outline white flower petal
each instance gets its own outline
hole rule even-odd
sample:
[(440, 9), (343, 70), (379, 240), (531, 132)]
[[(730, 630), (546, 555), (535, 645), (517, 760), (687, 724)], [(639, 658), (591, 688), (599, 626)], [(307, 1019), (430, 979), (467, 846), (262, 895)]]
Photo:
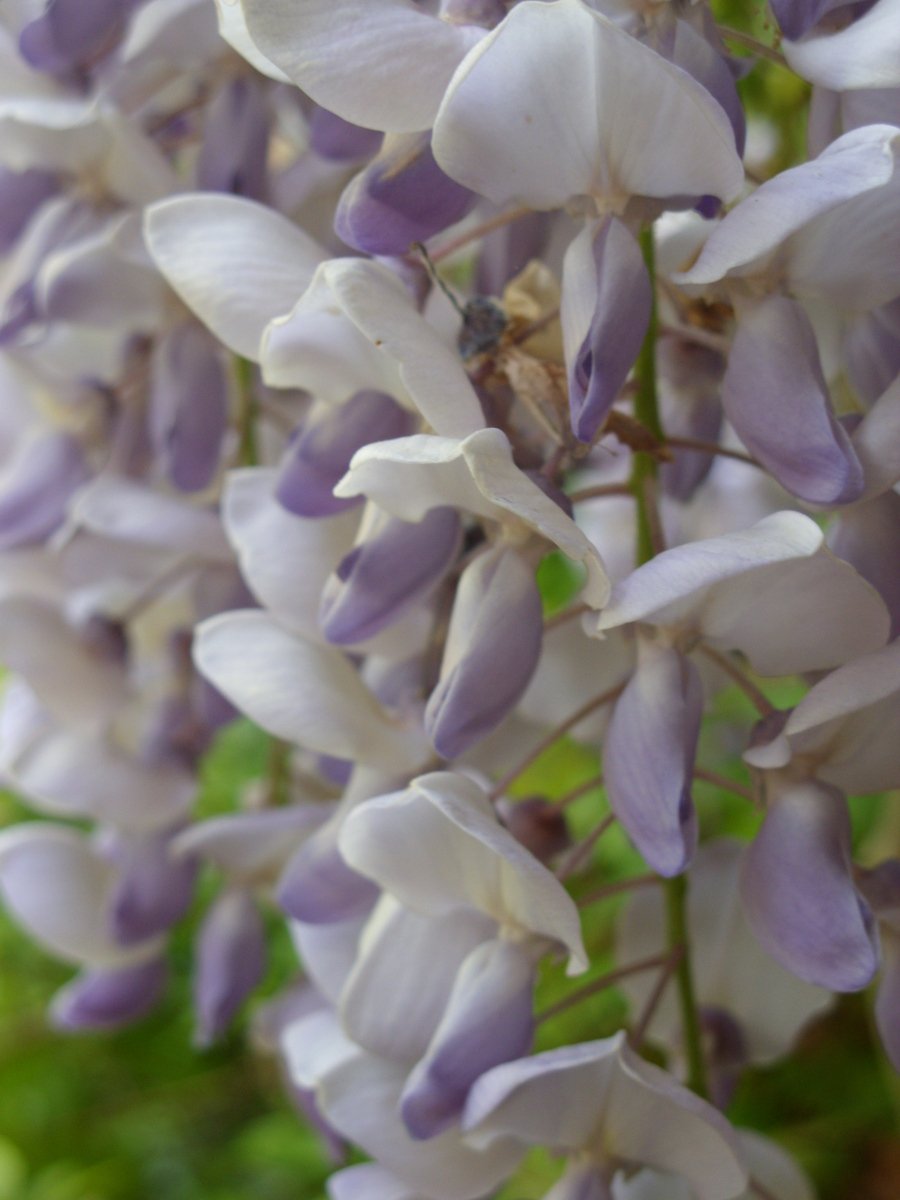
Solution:
[(385, 894), (376, 906), (361, 936), (358, 958), (342, 992), (339, 1009), (343, 1030), (362, 1048), (381, 1057), (412, 1064), (423, 1055), (443, 1013), (456, 973), (470, 951), (493, 935), (497, 926), (480, 913), (460, 909), (440, 917), (423, 917)]
[(322, 641), (318, 618), (319, 606), (325, 582), (352, 547), (359, 519), (359, 511), (349, 511), (332, 517), (304, 519), (289, 512), (274, 498), (273, 491), (278, 474), (277, 469), (249, 468), (228, 473), (222, 500), (222, 517), (228, 537), (237, 554), (241, 572), (253, 594), (288, 629), (314, 641)]
[(767, 517), (746, 530), (685, 544), (660, 554), (616, 585), (607, 607), (596, 619), (596, 629), (600, 631), (638, 620), (650, 620), (661, 625), (684, 621), (702, 609), (708, 590), (729, 578), (775, 563), (813, 554), (823, 543), (823, 534), (811, 519), (796, 512), (780, 512)]
[(373, 880), (407, 906), (426, 916), (438, 916), (471, 906), (492, 917), (500, 925), (552, 939), (564, 945), (570, 953), (570, 974), (587, 968), (588, 963), (581, 936), (579, 915), (571, 898), (555, 877), (499, 824), (482, 789), (470, 778), (445, 771), (418, 777), (407, 791), (375, 798), (358, 807), (347, 817), (340, 835), (340, 850), (352, 867)]
[(226, 538), (218, 514), (211, 510), (198, 507), (177, 496), (155, 491), (150, 487), (122, 476), (101, 475), (80, 491), (70, 508), (70, 523), (107, 537), (173, 552), (194, 555), (209, 562), (231, 564), (234, 556)]
[(251, 37), (247, 28), (245, 13), (241, 4), (236, 0), (215, 0), (218, 19), (218, 30), (222, 38), (257, 70), (268, 77), (279, 82), (289, 82), (288, 76), (278, 67), (265, 57)]
[[(674, 278), (680, 284), (706, 284), (732, 275), (748, 275), (764, 268), (770, 255), (781, 246), (784, 265), (798, 292), (820, 293), (822, 289), (816, 282), (816, 271), (834, 272), (837, 265), (849, 266), (841, 241), (833, 238), (835, 222), (854, 245), (864, 231), (855, 231), (857, 204), (867, 194), (885, 188), (895, 174), (895, 160), (900, 147), (900, 132), (890, 125), (875, 125), (851, 131), (836, 140), (816, 159), (775, 175), (729, 212), (713, 230), (693, 267)], [(827, 220), (822, 237), (818, 237), (818, 226)], [(848, 303), (837, 294), (835, 301)]]
[(327, 1119), (342, 1133), (378, 1159), (380, 1163), (412, 1187), (419, 1189), (432, 1200), (472, 1200), (490, 1193), (511, 1171), (521, 1156), (521, 1148), (513, 1142), (502, 1141), (484, 1151), (472, 1150), (456, 1128), (426, 1141), (415, 1140), (409, 1135), (399, 1115), (399, 1098), (409, 1068), (365, 1055), (348, 1059), (322, 1076), (317, 1091), (317, 1098)]
[(451, 75), (470, 47), (484, 35), (482, 28), (443, 23), (410, 0), (305, 0), (300, 6), (290, 0), (240, 0), (249, 34), (258, 49), (314, 100), (345, 119), (365, 127), (394, 132), (410, 132), (429, 129)]
[(29, 746), (10, 772), (11, 781), (45, 811), (67, 817), (87, 817), (131, 831), (145, 833), (169, 827), (188, 813), (196, 791), (196, 783), (191, 773), (171, 765), (149, 765), (122, 752), (105, 740), (87, 737), (82, 733), (51, 732)]
[(270, 208), (250, 200), (234, 196), (206, 193), (171, 197), (148, 208), (145, 218), (145, 238), (157, 266), (184, 302), (232, 351), (256, 362), (264, 329), (273, 318), (289, 312), (308, 285), (325, 254), (307, 234)]
[(351, 319), (373, 344), (397, 362), (400, 376), (412, 401), (427, 423), (440, 435), (461, 438), (485, 426), (483, 412), (458, 355), (415, 308), (406, 290), (393, 273), (376, 263), (357, 260), (344, 260), (335, 265), (330, 280), (336, 296)]
[(10, 597), (0, 602), (0, 658), (7, 669), (22, 676), (51, 714), (63, 724), (81, 730), (95, 729), (110, 719), (121, 707), (128, 693), (126, 677), (120, 665), (92, 651), (52, 605), (33, 597)]
[(631, 195), (660, 197), (709, 193), (731, 200), (743, 185), (743, 171), (725, 112), (692, 77), (579, 0), (557, 0), (551, 3), (523, 2), (465, 59), (452, 80), (435, 122), (434, 154), (448, 175), (501, 206), (515, 199), (538, 209), (562, 207), (569, 198), (589, 194), (620, 205)]
[[(831, 993), (800, 980), (764, 953), (742, 913), (738, 888), (738, 877), (742, 845), (733, 839), (720, 839), (700, 847), (691, 870), (687, 917), (692, 940), (692, 965), (699, 1004), (727, 1011), (739, 1023), (749, 1057), (752, 1062), (766, 1062), (785, 1053), (808, 1019), (832, 1003)], [(621, 961), (633, 961), (665, 951), (666, 939), (664, 901), (659, 889), (644, 889), (635, 893), (618, 924), (617, 941)], [(671, 1043), (679, 1037), (680, 1019), (676, 995), (667, 988), (650, 1027)], [(654, 990), (654, 976), (648, 972), (626, 978), (621, 985), (638, 1012)]]
[(348, 473), (334, 489), (336, 496), (365, 495), (394, 516), (417, 522), (433, 507), (447, 504), (503, 523), (515, 530), (515, 524), (528, 526), (552, 542), (569, 557), (584, 564), (588, 576), (583, 598), (593, 607), (601, 607), (609, 597), (610, 582), (597, 550), (564, 511), (514, 464), (510, 442), (500, 430), (492, 428), (477, 431), (461, 441), (452, 438), (421, 435), (366, 446), (355, 455)]
[(399, 771), (423, 760), (427, 753), (423, 739), (415, 730), (403, 730), (382, 709), (345, 656), (337, 650), (312, 643), (281, 628), (272, 618), (259, 611), (226, 612), (202, 623), (195, 632), (194, 653), (198, 669), (244, 713), (271, 734), (316, 752)]
[(0, 833), (0, 891), (13, 917), (51, 953), (69, 962), (97, 967), (119, 966), (144, 958), (158, 949), (158, 940), (126, 949), (114, 943), (109, 926), (109, 903), (115, 880), (115, 870), (94, 852), (86, 838), (73, 830), (49, 824), (28, 823)]
[(900, 0), (880, 0), (871, 10), (839, 32), (809, 37), (797, 42), (783, 40), (782, 50), (792, 70), (805, 79), (836, 92), (862, 88), (868, 89), (897, 87), (900, 83)]

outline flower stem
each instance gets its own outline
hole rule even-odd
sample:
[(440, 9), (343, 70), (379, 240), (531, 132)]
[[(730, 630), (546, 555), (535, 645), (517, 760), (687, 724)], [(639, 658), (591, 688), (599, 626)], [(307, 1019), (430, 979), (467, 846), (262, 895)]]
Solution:
[[(652, 303), (648, 328), (636, 363), (637, 389), (634, 401), (634, 416), (660, 443), (665, 442), (658, 407), (656, 368), (657, 312), (655, 293), (655, 283), (653, 231), (650, 227), (641, 234), (641, 246), (651, 284)], [(637, 561), (639, 566), (654, 557), (654, 539), (653, 518), (649, 510), (647, 481), (654, 479), (657, 473), (657, 460), (647, 452), (635, 452), (629, 484), (637, 505)]]
[(254, 394), (253, 365), (250, 361), (242, 357), (236, 357), (236, 371), (238, 390), (238, 432), (239, 436), (238, 457), (238, 464), (242, 466), (258, 466), (259, 460), (256, 427), (257, 408)]
[(666, 445), (677, 449), (692, 450), (704, 453), (730, 458), (761, 469), (761, 464), (749, 455), (740, 451), (734, 450), (698, 439), (682, 437), (668, 437)]
[(503, 776), (496, 784), (491, 793), (491, 799), (497, 799), (505, 792), (509, 785), (562, 737), (593, 712), (616, 699), (625, 685), (619, 684), (588, 701), (557, 726), (531, 750), (521, 762)]
[(698, 643), (697, 650), (714, 663), (735, 682), (753, 704), (762, 717), (770, 716), (777, 710), (762, 692), (727, 655), (721, 653), (705, 643)]
[(581, 908), (623, 893), (651, 886), (658, 886), (661, 882), (660, 877), (652, 872), (631, 878), (604, 885), (586, 894), (578, 899), (577, 906)]
[(786, 59), (779, 51), (747, 33), (733, 28), (720, 25), (718, 27), (720, 35), (726, 40), (734, 43), (749, 51), (753, 54), (785, 68), (790, 69)]
[(685, 875), (666, 880), (665, 889), (668, 944), (671, 951), (680, 946), (682, 951), (676, 971), (676, 980), (682, 1023), (682, 1033), (688, 1068), (687, 1084), (694, 1092), (704, 1098), (708, 1098), (707, 1076), (690, 956), (686, 909), (687, 881)]
[(437, 263), (450, 256), (471, 243), (504, 226), (529, 214), (532, 210), (526, 207), (518, 207), (496, 215), (480, 224), (467, 229), (456, 238), (428, 253), (432, 263)]
[[(685, 876), (665, 880), (668, 955), (680, 950), (676, 968), (676, 976), (682, 1031), (688, 1062), (688, 1085), (700, 1096), (707, 1097), (706, 1072), (692, 969), (686, 911), (687, 883)], [(636, 364), (637, 388), (634, 404), (634, 416), (662, 443), (666, 442), (659, 411), (655, 355), (658, 328), (653, 231), (652, 226), (641, 233), (641, 246), (650, 281), (653, 299), (648, 329)], [(659, 546), (658, 514), (653, 511), (655, 482), (658, 468), (655, 458), (647, 453), (635, 452), (630, 480), (637, 506), (637, 562), (640, 566), (653, 558)]]
[(669, 955), (657, 955), (615, 969), (588, 983), (543, 1011), (536, 1016), (536, 1024), (541, 1023), (551, 1018), (613, 985), (622, 979), (634, 974), (665, 965)]

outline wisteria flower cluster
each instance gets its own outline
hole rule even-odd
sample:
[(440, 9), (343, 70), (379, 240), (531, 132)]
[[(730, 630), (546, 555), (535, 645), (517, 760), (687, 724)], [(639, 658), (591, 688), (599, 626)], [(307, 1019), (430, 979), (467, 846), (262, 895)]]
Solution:
[[(812, 1188), (784, 1149), (723, 1115), (744, 1068), (780, 1057), (834, 994), (876, 987), (875, 1015), (887, 1058), (900, 1069), (900, 857), (853, 859), (849, 799), (900, 787), (900, 12), (897, 0), (772, 0), (776, 44), (755, 46), (811, 85), (807, 156), (775, 163), (771, 126), (745, 115), (736, 84), (753, 66), (704, 0), (9, 0), (0, 23), (0, 658), (8, 671), (0, 716), (2, 778), (38, 816), (0, 835), (0, 894), (23, 930), (79, 971), (51, 1003), (54, 1022), (70, 1031), (115, 1027), (149, 1013), (166, 990), (168, 934), (190, 908), (201, 865), (220, 881), (195, 945), (196, 1041), (216, 1041), (257, 987), (266, 967), (266, 913), (280, 913), (298, 951), (297, 983), (258, 1014), (261, 1040), (278, 1048), (290, 1094), (339, 1155), (351, 1143), (370, 1159), (331, 1176), (331, 1200), (474, 1200), (498, 1193), (536, 1146), (557, 1156), (547, 1200), (808, 1200)], [(218, 733), (241, 716), (269, 735), (271, 769), (232, 814), (196, 819), (199, 770)], [(574, 1043), (556, 1016), (612, 985), (628, 999), (625, 1022)], [(529, 787), (535, 766), (563, 742), (596, 765), (576, 788)], [(696, 781), (734, 794), (753, 837), (720, 837), (693, 796)], [(647, 866), (635, 878), (610, 878), (598, 849), (618, 828)], [(593, 940), (587, 915), (618, 895), (614, 950)], [(741, 716), (722, 717), (722, 695), (739, 694)]]

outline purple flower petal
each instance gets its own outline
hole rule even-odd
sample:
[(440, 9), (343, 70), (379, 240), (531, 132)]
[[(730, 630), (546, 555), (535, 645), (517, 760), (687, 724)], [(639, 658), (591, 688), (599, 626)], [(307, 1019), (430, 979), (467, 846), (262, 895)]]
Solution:
[(366, 159), (377, 153), (382, 141), (381, 132), (365, 128), (347, 121), (319, 105), (315, 105), (309, 119), (310, 131), (310, 147), (317, 154), (330, 161), (351, 163)]
[(203, 140), (197, 163), (197, 189), (229, 193), (265, 202), (269, 188), (267, 163), (271, 120), (267, 91), (263, 83), (247, 74), (233, 78), (221, 88), (207, 109)]
[(673, 876), (684, 870), (696, 849), (697, 825), (691, 795), (693, 767), (703, 708), (702, 686), (695, 666), (675, 650), (640, 639), (637, 668), (615, 706), (605, 741), (604, 774), (611, 806), (648, 864), (663, 876)]
[(543, 628), (542, 609), (533, 569), (517, 551), (501, 547), (478, 556), (463, 572), (457, 593), (441, 670), (441, 677), (428, 702), (425, 712), (425, 728), (438, 753), (451, 760), (489, 734), (520, 700), (539, 662)]
[[(668, 436), (688, 438), (713, 443), (718, 442), (722, 421), (721, 386), (725, 365), (723, 357), (716, 351), (678, 337), (661, 337), (657, 343), (656, 352), (662, 422)], [(672, 461), (660, 465), (660, 479), (666, 494), (683, 502), (689, 500), (708, 474), (714, 462), (714, 455), (692, 450), (679, 450)]]
[(844, 4), (846, 0), (771, 0), (771, 7), (781, 30), (786, 37), (792, 40), (797, 40), (815, 26), (822, 16), (831, 9)]
[(194, 1004), (197, 1024), (196, 1041), (200, 1046), (208, 1046), (223, 1034), (246, 998), (261, 980), (265, 969), (265, 931), (261, 916), (252, 897), (242, 890), (231, 890), (219, 896), (206, 915), (199, 933), (194, 984)]
[(84, 972), (55, 995), (51, 1010), (52, 1023), (58, 1028), (69, 1031), (113, 1029), (144, 1017), (159, 1003), (167, 983), (168, 971), (165, 959), (154, 958), (133, 966), (109, 970), (95, 970)]
[(358, 392), (342, 406), (316, 414), (307, 421), (288, 449), (282, 462), (275, 494), (282, 506), (297, 516), (312, 517), (329, 516), (360, 504), (359, 496), (341, 500), (333, 495), (333, 488), (348, 470), (350, 462), (357, 450), (371, 442), (394, 439), (412, 433), (415, 423), (413, 415), (403, 409), (387, 394), (375, 391)]
[(278, 901), (283, 910), (296, 920), (315, 925), (344, 921), (368, 910), (378, 895), (378, 889), (367, 879), (353, 871), (347, 864), (337, 848), (335, 825), (329, 824), (299, 847), (284, 870), (278, 888)]
[(35, 212), (45, 200), (56, 194), (59, 189), (58, 176), (52, 171), (34, 168), (17, 173), (0, 166), (0, 253), (5, 253), (11, 249)]
[(320, 607), (320, 623), (323, 634), (330, 642), (341, 645), (352, 645), (372, 637), (401, 618), (407, 609), (427, 595), (440, 581), (455, 561), (462, 541), (462, 527), (456, 510), (448, 507), (438, 507), (431, 510), (417, 524), (385, 516), (373, 536), (361, 542), (344, 558), (325, 586)]
[(414, 242), (425, 240), (463, 218), (478, 199), (474, 193), (448, 177), (437, 164), (432, 153), (429, 134), (389, 136), (381, 152), (347, 187), (341, 197), (335, 215), (335, 231), (346, 244), (365, 253), (383, 255), (406, 254)]
[(20, 34), (19, 47), (24, 60), (39, 70), (51, 73), (65, 73), (86, 64), (113, 49), (135, 0), (50, 0), (43, 14), (26, 25)]
[(850, 503), (862, 494), (864, 482), (862, 469), (847, 434), (834, 417), (813, 331), (802, 307), (787, 298), (772, 296), (741, 316), (723, 383), (723, 402), (727, 416), (745, 445), (789, 492), (808, 502), (828, 506)]
[(891, 490), (874, 499), (842, 511), (836, 523), (829, 531), (829, 546), (835, 554), (849, 563), (879, 592), (891, 615), (890, 641), (900, 635), (900, 497)]
[(222, 443), (227, 427), (228, 405), (228, 382), (218, 345), (200, 325), (186, 324), (177, 327), (160, 343), (155, 357), (149, 417), (152, 438), (169, 480), (183, 492), (200, 491), (210, 483), (219, 465)]
[(878, 967), (878, 939), (870, 910), (854, 886), (850, 850), (850, 821), (842, 793), (815, 781), (791, 787), (771, 801), (763, 826), (746, 852), (742, 870), (741, 893), (747, 919), (764, 948), (781, 964), (806, 981), (840, 992), (861, 990), (870, 982)]
[(458, 973), (440, 1023), (425, 1054), (408, 1079), (401, 1098), (401, 1112), (407, 1128), (414, 1138), (425, 1139), (438, 1135), (457, 1122), (472, 1084), (488, 1069), (528, 1053), (534, 1032), (532, 1001), (536, 970), (531, 956), (520, 946), (502, 939), (485, 942), (470, 953)]
[(566, 349), (572, 429), (580, 440), (590, 444), (605, 420), (637, 357), (649, 323), (652, 297), (649, 279), (638, 244), (624, 224), (612, 217), (602, 222), (591, 237), (589, 228), (573, 242), (566, 256), (563, 277), (562, 319)]
[(90, 476), (80, 443), (67, 433), (51, 432), (31, 440), (24, 446), (0, 485), (0, 550), (6, 550), (43, 541), (61, 525), (66, 515), (70, 498)]
[(170, 834), (155, 834), (140, 838), (122, 839), (112, 855), (121, 873), (113, 892), (110, 905), (112, 928), (116, 940), (123, 945), (131, 945), (166, 930), (184, 915), (193, 897), (197, 870), (197, 860), (187, 857), (177, 858), (172, 855)]

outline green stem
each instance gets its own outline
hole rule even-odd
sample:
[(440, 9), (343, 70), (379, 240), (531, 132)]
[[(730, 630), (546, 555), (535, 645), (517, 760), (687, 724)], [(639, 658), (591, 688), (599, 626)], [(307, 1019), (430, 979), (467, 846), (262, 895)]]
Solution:
[[(686, 910), (687, 882), (684, 876), (665, 880), (668, 944), (669, 952), (681, 951), (676, 970), (676, 978), (683, 1037), (688, 1063), (688, 1085), (701, 1097), (708, 1097), (706, 1072), (691, 960)], [(655, 294), (655, 260), (652, 225), (641, 233), (640, 243), (651, 284), (652, 304), (648, 329), (636, 364), (637, 390), (634, 403), (634, 415), (662, 443), (665, 439), (659, 412), (655, 356), (658, 322)], [(647, 483), (657, 476), (658, 464), (652, 455), (636, 451), (633, 461), (630, 483), (635, 498), (637, 513), (637, 564), (642, 565), (654, 556), (654, 518), (649, 509)]]
[(267, 803), (269, 807), (281, 807), (289, 803), (291, 745), (275, 737), (270, 737), (268, 749), (267, 776)]
[(665, 880), (665, 890), (668, 944), (671, 951), (680, 946), (683, 950), (676, 969), (676, 980), (682, 1024), (682, 1031), (688, 1067), (687, 1084), (694, 1092), (704, 1098), (709, 1098), (707, 1074), (690, 956), (686, 909), (687, 881), (685, 875)]
[(258, 466), (259, 459), (256, 429), (257, 407), (254, 392), (253, 363), (239, 355), (235, 360), (238, 391), (238, 431), (239, 435), (238, 462), (240, 466)]
[[(636, 364), (637, 390), (634, 402), (634, 416), (661, 442), (665, 441), (658, 406), (655, 356), (658, 327), (658, 320), (655, 293), (655, 259), (652, 226), (641, 233), (640, 242), (651, 284), (651, 312), (647, 331)], [(635, 452), (629, 485), (635, 498), (637, 513), (637, 565), (647, 562), (654, 554), (652, 517), (648, 507), (646, 482), (657, 475), (657, 463), (653, 455), (643, 452)]]

